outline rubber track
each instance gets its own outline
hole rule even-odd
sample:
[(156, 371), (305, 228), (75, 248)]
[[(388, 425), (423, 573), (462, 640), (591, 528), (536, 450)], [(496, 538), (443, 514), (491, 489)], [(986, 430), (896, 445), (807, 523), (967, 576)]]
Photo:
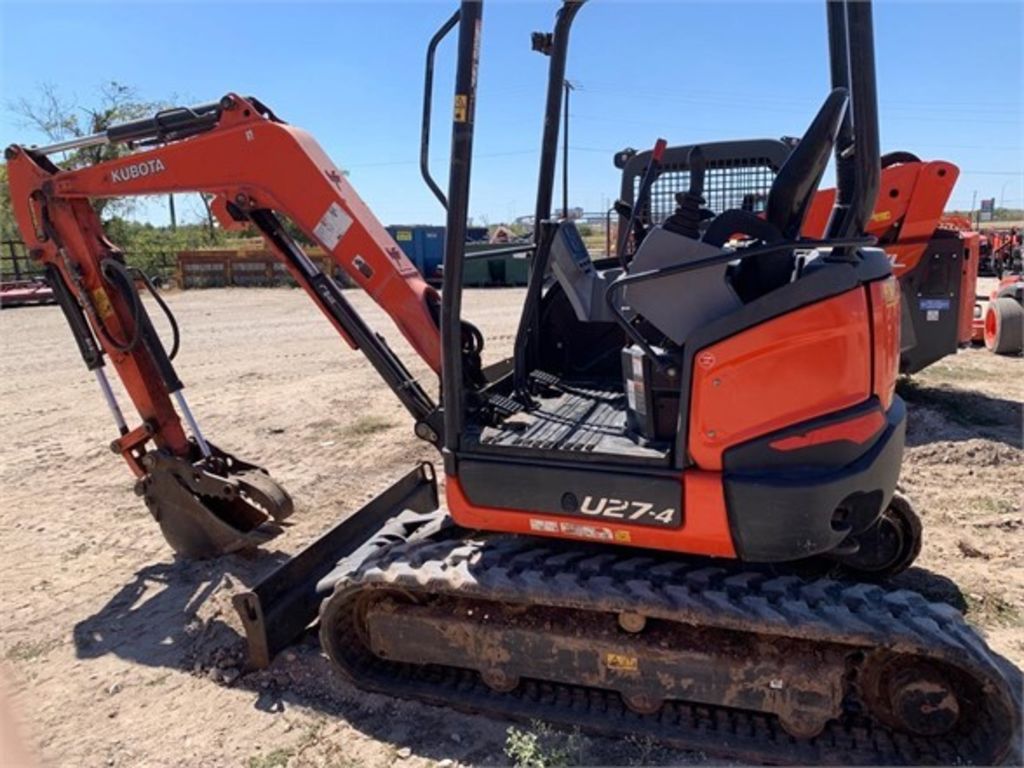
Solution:
[[(611, 735), (647, 735), (668, 744), (760, 763), (835, 764), (992, 764), (1008, 758), (1020, 738), (1021, 674), (1012, 664), (992, 652), (955, 609), (906, 590), (888, 591), (876, 585), (803, 580), (755, 570), (716, 567), (653, 555), (636, 556), (619, 551), (512, 536), (487, 536), (395, 544), (343, 579), (321, 607), (321, 641), (328, 654), (353, 684), (386, 694), (517, 719), (539, 719)], [(794, 740), (772, 716), (720, 707), (668, 702), (654, 715), (639, 715), (627, 709), (616, 692), (525, 679), (513, 693), (495, 693), (474, 672), (455, 668), (397, 663), (376, 658), (362, 643), (355, 606), (366, 589), (400, 590), (407, 593), (440, 594), (523, 604), (586, 608), (603, 612), (630, 611), (688, 624), (847, 644), (869, 650), (885, 648), (948, 662), (967, 671), (984, 692), (982, 701), (967, 708), (973, 720), (957, 744), (949, 738), (910, 737), (862, 715), (848, 714), (812, 740)]]

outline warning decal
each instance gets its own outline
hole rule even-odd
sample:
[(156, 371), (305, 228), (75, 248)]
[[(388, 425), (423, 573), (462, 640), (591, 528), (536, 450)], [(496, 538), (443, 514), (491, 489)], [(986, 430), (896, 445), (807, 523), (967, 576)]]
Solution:
[(333, 251), (352, 223), (352, 219), (346, 213), (335, 201), (330, 206), (314, 229), (314, 235), (328, 251)]
[(582, 538), (611, 541), (613, 536), (611, 529), (605, 527), (575, 524), (574, 523), (563, 522), (559, 524), (559, 528), (562, 533)]

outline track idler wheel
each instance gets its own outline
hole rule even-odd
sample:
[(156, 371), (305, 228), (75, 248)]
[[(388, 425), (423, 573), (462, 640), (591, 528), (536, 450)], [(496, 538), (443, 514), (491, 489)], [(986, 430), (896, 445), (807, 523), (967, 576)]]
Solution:
[(142, 462), (148, 473), (137, 483), (136, 492), (142, 496), (168, 543), (177, 554), (190, 559), (203, 559), (259, 546), (280, 533), (281, 529), (276, 523), (288, 517), (294, 511), (291, 497), (262, 468), (244, 462), (210, 445), (213, 455), (208, 459), (191, 460), (155, 450), (143, 457)]
[(887, 724), (904, 732), (925, 737), (938, 737), (948, 734), (960, 723), (962, 714), (961, 697), (962, 692), (955, 684), (956, 677), (939, 665), (896, 656), (876, 663), (866, 671), (863, 689), (866, 701), (871, 713)]
[(911, 566), (920, 553), (922, 544), (922, 523), (906, 497), (897, 492), (875, 524), (855, 538), (856, 550), (849, 554), (834, 557), (845, 574), (860, 579), (884, 579), (897, 575)]
[(664, 704), (664, 699), (654, 696), (650, 692), (621, 693), (624, 704), (632, 711), (641, 715), (650, 715), (659, 711)]

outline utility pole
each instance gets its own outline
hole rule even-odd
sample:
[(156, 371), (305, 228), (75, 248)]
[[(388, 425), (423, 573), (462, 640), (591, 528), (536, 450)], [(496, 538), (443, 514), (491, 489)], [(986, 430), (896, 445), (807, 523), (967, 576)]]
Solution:
[(1004, 182), (1000, 192), (999, 203), (999, 208), (1005, 208), (1005, 195), (1006, 187), (1010, 184), (1014, 182), (1014, 178)]
[(170, 226), (172, 232), (176, 232), (177, 225), (176, 222), (176, 215), (174, 198), (173, 194), (169, 194), (169, 204)]
[(564, 86), (564, 108), (563, 131), (563, 218), (568, 220), (568, 180), (569, 128), (569, 100), (571, 91), (575, 90), (573, 83), (566, 78), (563, 82)]

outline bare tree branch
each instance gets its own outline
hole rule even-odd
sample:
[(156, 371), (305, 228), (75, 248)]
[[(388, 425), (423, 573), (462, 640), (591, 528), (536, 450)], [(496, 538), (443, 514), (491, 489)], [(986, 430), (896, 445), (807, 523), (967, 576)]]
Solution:
[(30, 100), (22, 96), (17, 101), (8, 103), (9, 110), (19, 117), (19, 122), (22, 126), (40, 131), (52, 141), (59, 141), (83, 135), (82, 129), (75, 113), (77, 106), (61, 97), (55, 85), (51, 83), (42, 83), (36, 100)]
[[(83, 105), (62, 96), (56, 86), (51, 83), (40, 84), (37, 96), (33, 100), (23, 97), (8, 105), (9, 110), (19, 117), (23, 125), (41, 132), (50, 140), (56, 142), (89, 134), (102, 133), (112, 126), (152, 115), (168, 104), (144, 100), (135, 87), (111, 79), (98, 87), (94, 104)], [(68, 153), (59, 164), (67, 168), (76, 168), (119, 158), (131, 150), (123, 145), (99, 145)], [(118, 199), (96, 199), (92, 201), (94, 209), (105, 218), (128, 214), (137, 207), (140, 198), (122, 198)]]

